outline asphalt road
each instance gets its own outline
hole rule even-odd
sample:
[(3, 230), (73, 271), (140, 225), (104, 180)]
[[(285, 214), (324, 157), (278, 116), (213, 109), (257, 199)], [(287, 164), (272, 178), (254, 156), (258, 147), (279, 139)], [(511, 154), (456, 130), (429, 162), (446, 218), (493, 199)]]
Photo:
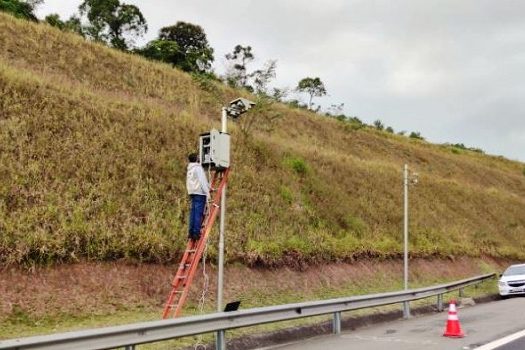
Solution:
[(525, 337), (521, 337), (523, 338), (519, 338), (519, 339), (507, 344), (496, 348), (498, 350), (521, 350), (525, 349)]
[[(442, 336), (445, 328), (447, 317), (447, 311), (427, 316), (415, 317), (405, 320), (381, 324), (346, 332), (339, 335), (318, 337), (296, 343), (273, 347), (270, 349), (289, 350), (349, 350), (353, 349), (380, 350), (386, 349), (391, 350), (466, 350), (473, 349), (525, 329), (525, 296), (458, 309), (458, 313), (462, 328), (466, 335), (464, 338), (453, 339)], [(520, 338), (513, 343), (493, 348), (499, 350), (525, 350), (525, 338)]]

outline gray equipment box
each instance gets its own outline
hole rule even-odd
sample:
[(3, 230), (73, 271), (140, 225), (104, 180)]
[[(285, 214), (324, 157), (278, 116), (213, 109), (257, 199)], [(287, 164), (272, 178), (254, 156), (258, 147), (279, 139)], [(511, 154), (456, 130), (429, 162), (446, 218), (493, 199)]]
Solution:
[(211, 167), (215, 169), (224, 169), (230, 167), (230, 135), (226, 133), (222, 133), (215, 129), (213, 129), (208, 133), (201, 134), (199, 138), (199, 156), (200, 162), (203, 167)]

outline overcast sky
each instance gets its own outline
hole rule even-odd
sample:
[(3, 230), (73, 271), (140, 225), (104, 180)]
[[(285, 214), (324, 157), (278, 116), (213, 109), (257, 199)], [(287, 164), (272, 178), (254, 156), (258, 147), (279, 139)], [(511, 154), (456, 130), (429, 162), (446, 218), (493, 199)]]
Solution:
[[(211, 46), (215, 49), (215, 70), (220, 73), (225, 69), (224, 55), (237, 44), (252, 46), (256, 59), (251, 68), (259, 68), (269, 59), (277, 60), (276, 86), (294, 88), (299, 80), (307, 76), (318, 77), (325, 83), (329, 96), (316, 100), (326, 109), (332, 104), (345, 103), (345, 114), (357, 116), (369, 124), (378, 119), (397, 130), (418, 131), (432, 143), (462, 143), (470, 147), (478, 147), (489, 153), (525, 162), (525, 19), (525, 1), (463, 0), (278, 0), (257, 1), (251, 0), (127, 0), (139, 7), (148, 21), (149, 33), (137, 43), (143, 43), (156, 37), (161, 27), (183, 21), (199, 24), (204, 28)], [(53, 12), (68, 16), (75, 12), (81, 1), (45, 0), (38, 10), (39, 18)]]

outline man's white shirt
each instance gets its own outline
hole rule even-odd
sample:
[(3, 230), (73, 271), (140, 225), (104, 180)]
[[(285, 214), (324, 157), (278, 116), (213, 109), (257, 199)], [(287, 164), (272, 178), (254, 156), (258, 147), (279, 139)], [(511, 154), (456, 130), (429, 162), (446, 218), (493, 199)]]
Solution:
[(200, 195), (204, 195), (209, 196), (209, 190), (210, 192), (209, 184), (204, 171), (203, 167), (198, 163), (189, 163), (187, 167), (187, 190), (189, 195), (195, 194)]

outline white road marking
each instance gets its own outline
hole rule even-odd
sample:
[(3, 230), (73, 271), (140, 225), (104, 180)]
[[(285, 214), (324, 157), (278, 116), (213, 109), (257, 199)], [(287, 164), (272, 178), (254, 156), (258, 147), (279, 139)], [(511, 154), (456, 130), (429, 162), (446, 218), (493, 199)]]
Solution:
[(476, 350), (491, 350), (495, 349), (500, 346), (504, 345), (522, 337), (525, 336), (525, 330), (522, 330), (522, 331), (515, 333), (487, 344), (484, 345), (480, 347), (476, 348)]

